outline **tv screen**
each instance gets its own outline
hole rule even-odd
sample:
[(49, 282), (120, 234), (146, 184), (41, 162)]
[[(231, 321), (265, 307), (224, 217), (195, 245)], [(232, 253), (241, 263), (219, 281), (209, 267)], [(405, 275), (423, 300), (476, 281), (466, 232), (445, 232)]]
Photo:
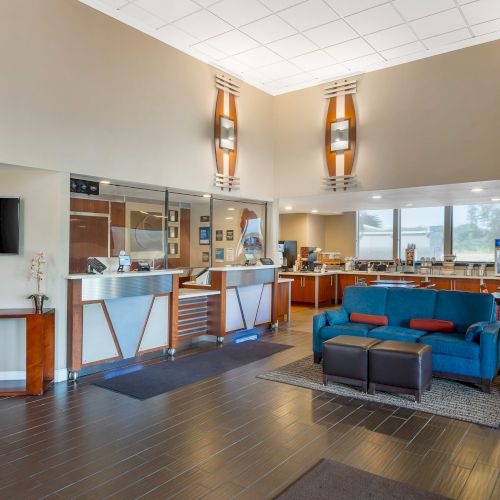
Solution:
[(19, 198), (0, 198), (0, 254), (19, 254), (19, 212), (20, 202)]

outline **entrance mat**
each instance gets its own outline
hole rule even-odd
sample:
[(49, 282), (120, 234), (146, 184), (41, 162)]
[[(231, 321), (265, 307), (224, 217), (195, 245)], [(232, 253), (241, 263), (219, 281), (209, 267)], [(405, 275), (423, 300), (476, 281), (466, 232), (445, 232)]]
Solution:
[(324, 386), (322, 382), (322, 365), (313, 363), (313, 356), (309, 356), (258, 376), (260, 378), (358, 399), (412, 409), (496, 428), (500, 428), (500, 376), (493, 381), (491, 394), (485, 393), (475, 386), (450, 380), (433, 378), (431, 391), (424, 392), (421, 403), (416, 403), (413, 396), (378, 391), (374, 396), (362, 392), (358, 389), (350, 386), (334, 383)]
[(409, 500), (444, 500), (445, 497), (425, 491), (403, 483), (372, 474), (334, 461), (323, 459), (284, 491), (276, 497), (276, 500), (378, 500), (398, 500), (402, 499)]
[(238, 344), (230, 344), (215, 350), (181, 358), (177, 360), (168, 360), (152, 366), (142, 368), (137, 371), (95, 382), (95, 385), (139, 399), (144, 400), (202, 380), (216, 376), (228, 371), (262, 359), (290, 348), (294, 346), (259, 341), (249, 341)]

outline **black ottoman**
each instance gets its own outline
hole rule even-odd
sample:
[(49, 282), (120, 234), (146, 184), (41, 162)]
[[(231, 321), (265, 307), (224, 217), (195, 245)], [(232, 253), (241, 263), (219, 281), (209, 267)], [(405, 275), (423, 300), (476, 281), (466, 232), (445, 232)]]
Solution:
[(368, 383), (368, 352), (371, 347), (379, 343), (379, 340), (365, 337), (349, 336), (338, 336), (323, 343), (323, 382), (325, 386), (330, 381), (337, 382), (362, 387), (363, 391), (366, 392)]
[(415, 395), (417, 403), (421, 403), (422, 392), (431, 388), (432, 372), (432, 348), (428, 345), (414, 343), (394, 341), (383, 341), (369, 350), (369, 393), (374, 395), (376, 390)]

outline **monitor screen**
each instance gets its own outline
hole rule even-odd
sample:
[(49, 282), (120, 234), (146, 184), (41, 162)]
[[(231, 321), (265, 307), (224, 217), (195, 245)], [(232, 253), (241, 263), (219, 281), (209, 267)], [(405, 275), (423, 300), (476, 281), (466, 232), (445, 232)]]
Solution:
[(20, 202), (19, 198), (0, 198), (0, 254), (19, 254), (19, 212)]

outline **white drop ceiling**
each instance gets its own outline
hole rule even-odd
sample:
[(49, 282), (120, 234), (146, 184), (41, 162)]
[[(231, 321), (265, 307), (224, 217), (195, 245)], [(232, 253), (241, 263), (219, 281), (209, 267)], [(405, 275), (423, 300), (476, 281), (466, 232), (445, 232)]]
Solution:
[(271, 94), (276, 95), (352, 75), (379, 69), (500, 38), (500, 0), (213, 0), (79, 0), (84, 3), (174, 47), (241, 79)]

